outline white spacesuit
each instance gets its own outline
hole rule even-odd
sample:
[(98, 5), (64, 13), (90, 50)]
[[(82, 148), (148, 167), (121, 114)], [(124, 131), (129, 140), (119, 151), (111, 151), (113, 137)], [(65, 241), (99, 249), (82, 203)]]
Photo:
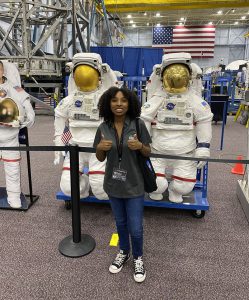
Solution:
[[(16, 85), (16, 82), (17, 75), (13, 73), (8, 68), (8, 64), (0, 62), (0, 147), (12, 147), (19, 146), (19, 129), (25, 127), (30, 127), (34, 124), (35, 115), (29, 99), (29, 96), (20, 86)], [(21, 191), (20, 182), (20, 161), (21, 157), (19, 151), (5, 150), (0, 150), (0, 160), (4, 161), (4, 166), (6, 181), (7, 201), (12, 208), (20, 208), (21, 204), (20, 195)], [(6, 78), (4, 73), (8, 74), (9, 78), (16, 81), (14, 83), (7, 78)], [(13, 72), (15, 68), (12, 68)]]
[[(109, 87), (117, 85), (117, 79), (114, 73), (107, 64), (103, 64), (100, 55), (95, 53), (79, 53), (73, 56), (73, 78), (69, 79), (70, 89), (70, 94), (61, 101), (55, 110), (55, 146), (63, 146), (62, 137), (65, 125), (68, 123), (69, 128), (72, 135), (71, 143), (76, 144), (82, 147), (92, 147), (96, 131), (102, 121), (99, 117), (98, 102), (100, 97)], [(94, 153), (79, 153), (79, 159), (80, 185), (80, 197), (85, 199), (89, 194), (89, 182), (91, 187), (92, 191), (96, 198), (102, 200), (109, 199), (103, 188), (104, 173), (105, 167), (105, 162), (99, 162)], [(60, 185), (62, 192), (67, 195), (71, 196), (70, 177), (70, 159), (68, 154), (64, 161)], [(60, 160), (61, 152), (55, 152), (55, 158), (54, 163), (58, 164)], [(88, 175), (82, 173), (84, 166), (89, 167)]]
[(202, 93), (204, 89), (203, 85), (202, 84), (202, 71), (200, 67), (196, 64), (195, 63), (191, 63), (192, 74), (191, 78), (191, 83), (190, 87), (197, 96), (202, 97)]
[(247, 90), (249, 86), (249, 64), (247, 61), (246, 66), (246, 67), (244, 71), (245, 75), (244, 77), (245, 85), (245, 90)]
[[(152, 152), (161, 154), (178, 155), (193, 157), (208, 158), (210, 155), (211, 125), (212, 115), (209, 105), (189, 88), (191, 69), (191, 57), (189, 53), (172, 53), (163, 56), (162, 63), (159, 67), (155, 68), (152, 85), (155, 91), (150, 99), (143, 105), (141, 116), (152, 135)], [(152, 200), (162, 200), (163, 196), (162, 193), (167, 189), (168, 185), (165, 174), (170, 169), (172, 173), (172, 180), (169, 185), (169, 200), (173, 202), (179, 203), (183, 201), (182, 195), (185, 195), (192, 191), (196, 181), (196, 174), (197, 168), (202, 168), (206, 162), (199, 162), (183, 160), (172, 160), (152, 158), (153, 165), (157, 174), (157, 183), (158, 189), (149, 195)]]

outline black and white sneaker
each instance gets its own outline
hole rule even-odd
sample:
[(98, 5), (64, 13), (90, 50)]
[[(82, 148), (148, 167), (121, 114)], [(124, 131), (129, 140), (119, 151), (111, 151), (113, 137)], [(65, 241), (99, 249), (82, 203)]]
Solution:
[(146, 276), (146, 272), (144, 266), (143, 259), (142, 261), (142, 256), (138, 257), (138, 258), (133, 260), (134, 264), (134, 280), (137, 282), (142, 282), (144, 281)]
[(124, 254), (124, 252), (125, 251), (121, 250), (120, 251), (111, 265), (110, 264), (109, 271), (114, 274), (120, 272), (123, 266), (130, 258), (130, 254)]

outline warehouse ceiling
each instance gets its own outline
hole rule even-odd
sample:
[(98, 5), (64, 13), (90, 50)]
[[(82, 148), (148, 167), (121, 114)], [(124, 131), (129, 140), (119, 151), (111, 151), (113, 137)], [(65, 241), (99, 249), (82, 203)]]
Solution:
[(245, 26), (249, 25), (249, 0), (226, 1), (200, 0), (168, 0), (164, 1), (156, 0), (105, 0), (105, 5), (108, 12), (112, 14), (114, 20), (120, 22), (122, 27), (126, 28), (141, 27), (150, 27), (159, 24), (162, 26), (187, 25), (201, 25), (208, 24), (211, 22), (218, 27), (229, 26)]

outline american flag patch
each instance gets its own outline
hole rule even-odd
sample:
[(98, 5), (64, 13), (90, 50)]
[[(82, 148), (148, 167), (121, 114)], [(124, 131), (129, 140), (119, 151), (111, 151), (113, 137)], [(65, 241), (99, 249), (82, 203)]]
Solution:
[(18, 92), (24, 91), (21, 87), (17, 86), (15, 86), (14, 89)]
[(72, 135), (70, 131), (68, 126), (65, 126), (63, 133), (61, 137), (61, 141), (62, 141), (64, 145), (67, 145), (71, 139), (72, 137)]

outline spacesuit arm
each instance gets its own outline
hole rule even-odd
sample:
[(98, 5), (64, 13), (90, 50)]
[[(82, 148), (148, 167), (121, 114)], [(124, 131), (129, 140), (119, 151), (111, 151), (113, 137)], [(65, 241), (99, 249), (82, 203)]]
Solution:
[(61, 139), (63, 133), (65, 128), (67, 118), (59, 116), (61, 117), (55, 115), (54, 125), (55, 129), (54, 140), (55, 146), (64, 146), (64, 144)]
[[(196, 133), (198, 144), (197, 142), (197, 147), (195, 151), (195, 156), (201, 158), (209, 158), (210, 156), (210, 142), (212, 137), (212, 133), (211, 120), (210, 122), (208, 121), (204, 122), (204, 121), (196, 124)], [(206, 163), (206, 161), (199, 161), (197, 167), (199, 169), (203, 168)]]
[(35, 119), (35, 113), (31, 104), (29, 98), (26, 98), (22, 105), (24, 105), (23, 106), (25, 110), (25, 117), (24, 122), (21, 122), (21, 128), (25, 127), (29, 128), (34, 125)]
[[(212, 136), (212, 127), (211, 123), (212, 121), (213, 115), (208, 104), (204, 101), (203, 100), (198, 98), (196, 102), (195, 103), (196, 105), (194, 111), (194, 120), (196, 124), (196, 131), (197, 143), (197, 147), (195, 151), (195, 156), (201, 158), (209, 158), (210, 156), (210, 144)], [(200, 161), (197, 166), (199, 169), (203, 167), (207, 163), (204, 161)]]
[[(55, 129), (54, 140), (55, 146), (64, 146), (64, 143), (63, 143), (61, 138), (65, 127), (66, 122), (66, 118), (55, 116), (54, 125)], [(60, 151), (55, 151), (54, 156), (55, 154), (54, 161), (54, 165), (58, 165), (60, 163), (60, 159), (62, 155), (62, 152)]]
[[(62, 136), (68, 119), (68, 107), (70, 102), (70, 98), (69, 96), (63, 99), (62, 99), (58, 106), (56, 107), (55, 112), (54, 128), (55, 128), (54, 140), (55, 146), (64, 146), (64, 144), (62, 140)], [(54, 165), (56, 165), (60, 163), (60, 160), (62, 153), (61, 151), (55, 151)]]
[(67, 96), (66, 98), (62, 99), (58, 105), (55, 109), (55, 116), (54, 125), (55, 131), (54, 138), (54, 142), (56, 146), (60, 146), (64, 145), (61, 139), (63, 133), (68, 119), (68, 109), (70, 104), (71, 96)]
[(145, 123), (147, 129), (150, 134), (151, 131), (151, 123), (154, 119), (155, 118), (160, 107), (161, 106), (163, 101), (163, 97), (155, 95), (148, 101), (143, 105), (141, 112), (141, 118)]

